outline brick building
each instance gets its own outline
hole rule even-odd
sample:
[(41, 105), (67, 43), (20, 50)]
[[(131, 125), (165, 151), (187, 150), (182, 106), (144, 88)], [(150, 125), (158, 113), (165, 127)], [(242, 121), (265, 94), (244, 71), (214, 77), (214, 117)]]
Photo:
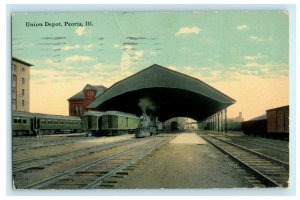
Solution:
[(107, 88), (101, 85), (92, 85), (88, 84), (83, 88), (84, 89), (68, 99), (69, 105), (69, 115), (72, 116), (80, 116), (85, 112), (88, 110), (86, 108), (88, 104), (89, 104), (98, 96), (104, 92)]
[(11, 68), (12, 76), (12, 110), (15, 111), (22, 111), (29, 112), (30, 100), (30, 95), (29, 91), (30, 87), (30, 66), (34, 66), (33, 65), (17, 58), (13, 57), (12, 60), (12, 70)]

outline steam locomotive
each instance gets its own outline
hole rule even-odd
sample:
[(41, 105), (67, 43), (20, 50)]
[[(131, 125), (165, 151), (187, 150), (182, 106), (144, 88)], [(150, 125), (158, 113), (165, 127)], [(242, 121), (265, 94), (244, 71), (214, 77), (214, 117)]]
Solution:
[(136, 138), (140, 138), (147, 137), (161, 133), (161, 132), (163, 128), (162, 121), (161, 123), (158, 119), (158, 117), (153, 116), (149, 116), (145, 113), (143, 113), (143, 114), (140, 118), (138, 126), (138, 130), (136, 131), (135, 136)]

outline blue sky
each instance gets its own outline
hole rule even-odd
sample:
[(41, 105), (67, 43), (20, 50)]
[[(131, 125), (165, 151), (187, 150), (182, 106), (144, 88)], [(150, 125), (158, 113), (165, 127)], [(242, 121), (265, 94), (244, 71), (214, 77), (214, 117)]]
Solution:
[[(241, 110), (246, 118), (251, 118), (263, 113), (265, 109), (288, 104), (289, 42), (288, 28), (289, 22), (288, 13), (283, 11), (253, 12), (224, 12), (178, 12), (94, 13), (17, 13), (12, 16), (12, 55), (35, 65), (31, 68), (31, 111), (58, 114), (68, 114), (68, 107), (66, 99), (82, 89), (87, 83), (108, 86), (155, 63), (200, 79), (232, 97), (238, 101), (229, 111), (229, 116), (234, 117)], [(65, 22), (72, 23), (80, 23), (84, 25), (86, 21), (92, 22), (93, 26), (65, 26)], [(25, 22), (36, 23), (43, 23), (42, 27), (27, 27)], [(62, 26), (45, 26), (45, 22), (54, 23), (61, 23)], [(254, 101), (260, 104), (256, 109), (249, 109)]]

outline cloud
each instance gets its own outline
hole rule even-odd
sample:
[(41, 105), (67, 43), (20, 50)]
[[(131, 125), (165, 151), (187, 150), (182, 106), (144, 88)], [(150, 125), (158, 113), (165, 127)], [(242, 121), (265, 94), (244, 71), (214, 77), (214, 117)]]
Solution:
[(268, 42), (272, 41), (272, 36), (251, 36), (248, 38), (252, 41), (259, 42)]
[(243, 24), (242, 25), (238, 25), (237, 24), (236, 29), (240, 31), (249, 29), (249, 27), (247, 25)]
[(70, 56), (65, 58), (65, 61), (68, 62), (77, 62), (90, 61), (91, 59), (91, 58), (87, 56), (73, 55), (75, 56)]
[(254, 62), (250, 63), (246, 63), (245, 66), (246, 67), (251, 67), (249, 68), (258, 67), (263, 67), (264, 65)]
[(144, 51), (142, 50), (138, 51), (137, 50), (134, 54), (136, 57), (138, 59), (144, 55)]
[(91, 44), (87, 44), (89, 45), (84, 45), (83, 48), (86, 49), (90, 49), (95, 45)]
[(152, 56), (159, 56), (161, 54), (159, 52), (155, 51), (151, 51), (149, 54)]
[(257, 55), (253, 56), (244, 56), (243, 58), (246, 60), (253, 61), (259, 59), (261, 59), (267, 57), (259, 53)]
[(80, 36), (84, 35), (85, 33), (86, 35), (86, 28), (84, 27), (79, 27), (75, 29), (75, 33)]
[(177, 67), (175, 66), (169, 66), (166, 68), (173, 70), (173, 71), (177, 71)]
[(126, 39), (133, 40), (143, 40), (147, 38), (145, 37), (137, 37), (133, 36), (129, 36), (127, 37), (126, 38)]
[(73, 45), (63, 46), (61, 49), (61, 50), (66, 51), (75, 49), (79, 49), (80, 47), (80, 45), (76, 44), (78, 45)]
[(120, 66), (121, 70), (125, 71), (129, 69), (129, 68), (132, 64), (140, 61), (144, 54), (144, 52), (143, 50), (135, 51), (135, 47), (134, 49), (131, 45), (127, 44), (125, 44), (123, 47), (123, 53), (121, 57), (121, 58)]
[(193, 27), (183, 27), (179, 29), (180, 30), (176, 32), (175, 35), (176, 36), (178, 36), (190, 34), (200, 34), (198, 33), (202, 31), (199, 27), (195, 27), (195, 26)]

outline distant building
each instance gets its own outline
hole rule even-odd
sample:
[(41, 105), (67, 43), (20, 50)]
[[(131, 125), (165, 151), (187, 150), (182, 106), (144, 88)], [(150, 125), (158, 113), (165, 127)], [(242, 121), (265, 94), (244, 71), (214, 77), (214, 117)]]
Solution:
[(94, 101), (96, 97), (97, 97), (101, 94), (107, 89), (105, 86), (99, 85), (92, 85), (88, 84), (83, 88), (84, 89), (68, 99), (69, 105), (69, 115), (72, 116), (80, 116), (85, 112), (87, 111), (86, 107), (93, 101)]
[(12, 74), (12, 110), (15, 111), (22, 111), (29, 112), (30, 100), (30, 66), (34, 66), (33, 65), (17, 58), (13, 57), (12, 60), (12, 70), (11, 68)]
[(227, 130), (232, 131), (240, 131), (242, 127), (242, 123), (244, 120), (242, 116), (242, 112), (239, 112), (239, 115), (237, 117), (233, 118), (229, 118), (227, 121)]
[(173, 118), (166, 120), (163, 124), (166, 130), (171, 129), (171, 125), (172, 123), (176, 123), (177, 125), (178, 130), (191, 129), (198, 129), (198, 125), (197, 121), (194, 120), (190, 118), (184, 117), (177, 117)]

